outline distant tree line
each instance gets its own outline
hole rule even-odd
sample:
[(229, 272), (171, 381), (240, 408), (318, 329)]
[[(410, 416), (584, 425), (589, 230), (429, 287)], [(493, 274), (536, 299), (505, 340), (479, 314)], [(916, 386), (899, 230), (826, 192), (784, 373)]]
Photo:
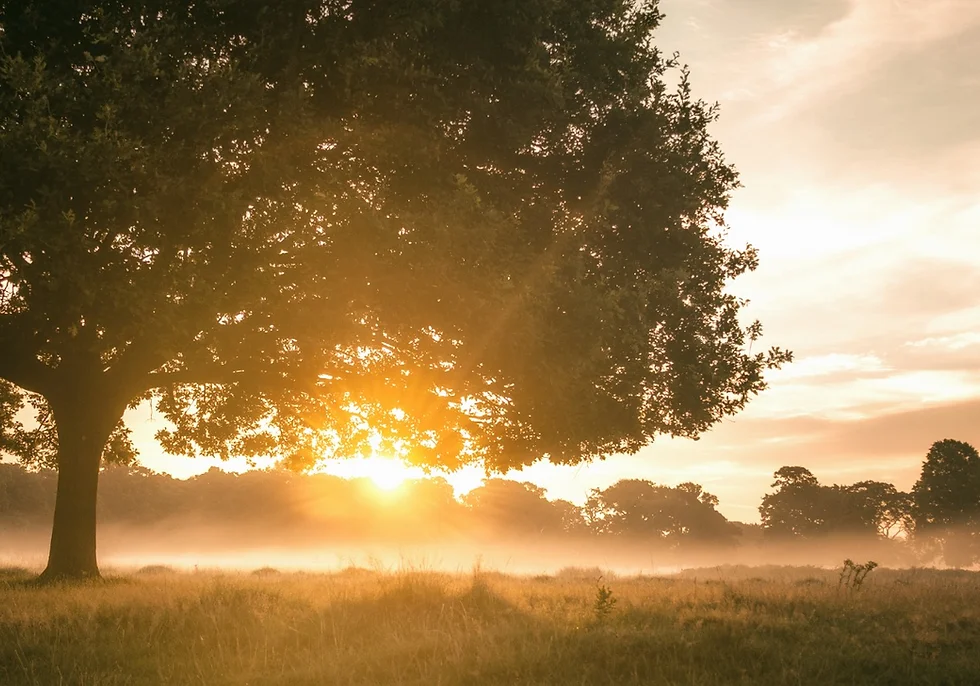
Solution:
[[(268, 470), (232, 474), (215, 468), (184, 481), (137, 466), (116, 466), (104, 469), (99, 490), (99, 518), (103, 525), (152, 526), (234, 526), (260, 539), (266, 532), (280, 538), (294, 535), (308, 537), (311, 531), (331, 540), (384, 539), (511, 538), (602, 536), (620, 536), (638, 540), (654, 538), (673, 548), (688, 542), (733, 544), (739, 529), (714, 509), (719, 501), (696, 484), (683, 484), (674, 488), (637, 480), (623, 480), (603, 490), (595, 489), (583, 508), (564, 500), (548, 500), (540, 486), (503, 479), (490, 479), (457, 500), (450, 484), (441, 477), (408, 481), (392, 492), (381, 491), (370, 479), (348, 479), (326, 474), (305, 474)], [(0, 527), (22, 528), (46, 526), (54, 510), (55, 472), (44, 469), (29, 471), (15, 464), (0, 464)]]
[[(286, 471), (253, 471), (235, 475), (215, 469), (183, 481), (136, 466), (106, 467), (100, 487), (99, 518), (106, 525), (182, 528), (206, 525), (237, 528), (249, 541), (271, 537), (285, 542), (291, 535), (308, 539), (312, 531), (323, 540), (438, 540), (485, 537), (519, 539), (578, 537), (617, 539), (630, 545), (677, 549), (698, 545), (717, 547), (772, 542), (794, 542), (804, 545), (840, 535), (912, 551), (924, 562), (940, 559), (953, 566), (968, 566), (980, 559), (980, 457), (972, 445), (951, 439), (935, 443), (928, 452), (918, 481), (909, 493), (900, 492), (890, 483), (864, 480), (850, 485), (823, 485), (806, 467), (786, 466), (776, 471), (772, 492), (765, 495), (760, 506), (761, 527), (729, 521), (717, 511), (718, 499), (693, 482), (672, 487), (635, 479), (622, 480), (604, 489), (594, 489), (582, 507), (564, 500), (549, 501), (537, 485), (493, 478), (457, 500), (449, 483), (440, 478), (409, 481), (392, 493), (381, 492), (369, 479), (347, 479), (325, 474), (298, 474)], [(30, 471), (14, 464), (0, 464), (0, 528), (14, 529), (48, 525), (54, 507), (55, 473), (45, 469)]]
[(762, 524), (767, 536), (785, 539), (811, 540), (836, 534), (852, 535), (902, 541), (925, 560), (941, 558), (950, 566), (968, 566), (980, 560), (980, 458), (976, 449), (968, 443), (947, 439), (933, 444), (927, 454), (918, 480), (909, 493), (898, 491), (892, 484), (874, 481), (862, 481), (848, 486), (820, 484), (810, 471), (800, 466), (784, 467), (775, 472), (774, 491), (764, 496), (760, 509)]

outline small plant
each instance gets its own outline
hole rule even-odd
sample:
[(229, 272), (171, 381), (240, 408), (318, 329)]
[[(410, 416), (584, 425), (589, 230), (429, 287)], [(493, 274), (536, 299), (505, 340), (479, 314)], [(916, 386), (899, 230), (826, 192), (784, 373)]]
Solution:
[(838, 590), (843, 587), (850, 591), (859, 590), (868, 574), (879, 565), (875, 561), (869, 561), (860, 565), (855, 563), (850, 559), (845, 559), (843, 566), (839, 574)]
[(596, 581), (596, 595), (593, 610), (596, 621), (602, 621), (611, 613), (617, 601), (613, 596), (613, 591), (606, 585), (601, 583), (603, 578), (601, 575)]

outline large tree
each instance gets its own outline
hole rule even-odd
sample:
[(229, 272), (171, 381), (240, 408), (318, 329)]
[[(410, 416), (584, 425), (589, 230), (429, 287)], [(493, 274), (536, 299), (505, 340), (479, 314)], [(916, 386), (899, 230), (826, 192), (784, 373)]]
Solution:
[(661, 18), (656, 0), (409, 0), (199, 0), (25, 0), (0, 3), (0, 377), (15, 385), (5, 389), (47, 421), (59, 478), (47, 578), (97, 576), (95, 515), (99, 469), (107, 444), (126, 447), (121, 418), (127, 407), (151, 399), (173, 426), (157, 434), (165, 450), (184, 455), (272, 455), (297, 468), (378, 445), (423, 466), (451, 468), (477, 460), (498, 471), (543, 457), (565, 463), (636, 450), (660, 434), (695, 437), (764, 388), (763, 371), (790, 359), (780, 349), (748, 353), (761, 328), (739, 322), (741, 300), (726, 291), (729, 280), (756, 266), (756, 252), (725, 245), (722, 212), (738, 179), (707, 132), (717, 110), (692, 98), (686, 72), (656, 49), (651, 37)]

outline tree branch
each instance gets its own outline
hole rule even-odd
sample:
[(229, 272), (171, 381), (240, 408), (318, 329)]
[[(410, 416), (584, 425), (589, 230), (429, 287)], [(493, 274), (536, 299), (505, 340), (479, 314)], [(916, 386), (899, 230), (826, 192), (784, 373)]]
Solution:
[(151, 390), (172, 385), (199, 384), (229, 384), (241, 381), (246, 378), (245, 370), (217, 366), (210, 368), (203, 368), (165, 372), (154, 372), (147, 374), (145, 378), (149, 380), (150, 387), (146, 390)]
[(23, 328), (18, 328), (18, 320), (23, 319), (21, 314), (0, 315), (0, 376), (25, 390), (46, 396), (51, 389), (51, 370), (37, 359), (38, 347), (32, 336), (26, 333)]

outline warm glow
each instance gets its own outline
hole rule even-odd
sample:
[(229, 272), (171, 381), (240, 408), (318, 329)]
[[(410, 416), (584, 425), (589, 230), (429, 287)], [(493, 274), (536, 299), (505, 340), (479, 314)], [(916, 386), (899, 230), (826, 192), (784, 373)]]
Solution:
[[(388, 492), (396, 491), (406, 481), (435, 477), (443, 479), (451, 485), (457, 498), (482, 484), (486, 475), (481, 465), (469, 465), (454, 472), (435, 469), (428, 472), (420, 467), (412, 465), (397, 453), (392, 454), (390, 446), (386, 446), (380, 434), (375, 433), (367, 440), (370, 451), (369, 456), (324, 460), (319, 466), (317, 470), (347, 479), (370, 479), (378, 490)], [(400, 451), (404, 447), (397, 444), (393, 450)]]
[(367, 460), (370, 464), (368, 476), (378, 488), (387, 491), (395, 490), (407, 479), (412, 476), (412, 470), (405, 465), (402, 461), (394, 458), (375, 457)]
[[(980, 266), (976, 227), (980, 225), (980, 143), (974, 123), (980, 116), (980, 97), (973, 87), (980, 20), (979, 0), (854, 0), (794, 2), (758, 0), (748, 12), (739, 0), (662, 0), (665, 17), (654, 38), (665, 56), (677, 51), (691, 68), (693, 97), (720, 103), (721, 118), (709, 128), (742, 181), (725, 214), (725, 245), (739, 251), (749, 242), (760, 250), (759, 268), (731, 282), (729, 294), (750, 300), (743, 323), (759, 318), (765, 325), (765, 338), (749, 348), (753, 355), (773, 345), (794, 350), (795, 362), (766, 375), (770, 389), (751, 399), (746, 409), (703, 432), (700, 441), (660, 439), (633, 455), (616, 455), (582, 465), (554, 465), (543, 461), (507, 476), (546, 488), (548, 498), (584, 503), (590, 492), (629, 477), (671, 484), (694, 481), (720, 498), (719, 511), (731, 519), (758, 523), (760, 499), (771, 490), (774, 470), (786, 465), (806, 466), (824, 483), (851, 484), (864, 479), (881, 480), (908, 491), (918, 477), (925, 452), (933, 441), (948, 437), (980, 445), (980, 303), (976, 297)], [(408, 462), (421, 457), (395, 439), (411, 435), (411, 407), (397, 408), (400, 395), (367, 399), (388, 410), (379, 428), (406, 423), (385, 442), (377, 435), (364, 447), (364, 456), (323, 459), (316, 470), (362, 481), (379, 503), (394, 504), (411, 490), (406, 482), (427, 476)], [(153, 437), (166, 421), (146, 403), (126, 414), (143, 466), (185, 478), (217, 468), (238, 471), (275, 466), (276, 458), (249, 460), (165, 455)], [(450, 474), (432, 465), (431, 476), (446, 479), (459, 498), (484, 482), (483, 466), (478, 461)], [(378, 337), (350, 351), (352, 364), (387, 370), (390, 361)], [(435, 320), (419, 336), (452, 347), (453, 328)], [(382, 335), (384, 322), (377, 318), (359, 322)], [(481, 409), (464, 402), (460, 410), (475, 415)]]
[(332, 461), (326, 467), (324, 471), (346, 478), (368, 478), (382, 491), (392, 491), (396, 489), (409, 479), (423, 478), (424, 473), (421, 469), (407, 465), (401, 459), (375, 454), (369, 457)]

